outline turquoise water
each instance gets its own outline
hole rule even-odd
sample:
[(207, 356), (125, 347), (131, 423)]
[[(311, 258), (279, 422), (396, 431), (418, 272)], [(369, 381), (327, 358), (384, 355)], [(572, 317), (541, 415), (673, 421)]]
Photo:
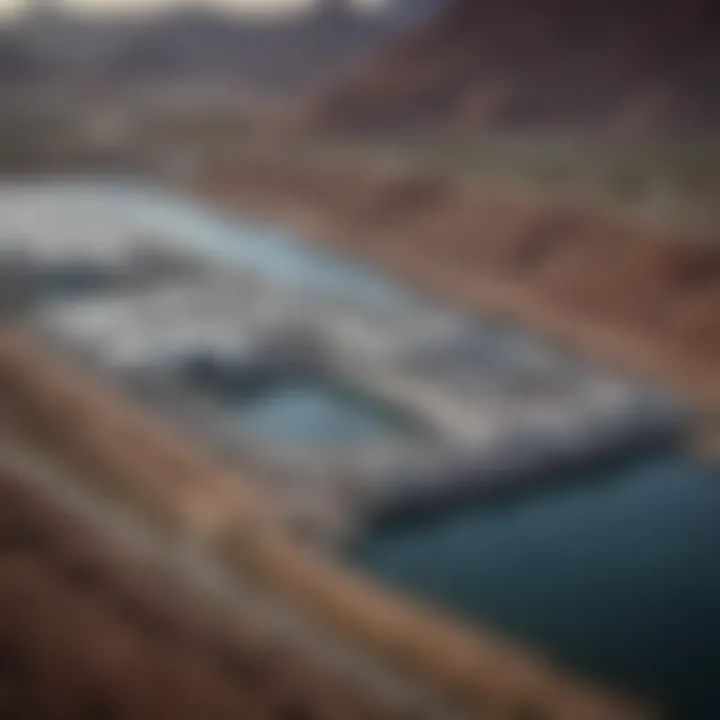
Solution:
[(660, 699), (679, 718), (707, 720), (720, 717), (720, 474), (683, 455), (670, 451), (623, 461), (587, 472), (562, 488), (489, 506), (465, 507), (378, 528), (356, 554), (355, 562), (392, 584), (538, 648), (569, 667), (622, 688)]
[(267, 278), (355, 299), (374, 305), (410, 303), (417, 304), (421, 298), (411, 296), (395, 283), (357, 261), (350, 261), (339, 254), (314, 249), (290, 230), (277, 223), (250, 222), (224, 214), (215, 209), (210, 210), (188, 198), (181, 198), (156, 190), (150, 193), (147, 188), (136, 189), (128, 188), (121, 197), (135, 213), (140, 209), (144, 217), (156, 223), (158, 227), (171, 234), (177, 242), (227, 263), (257, 272)]
[(408, 435), (416, 431), (410, 418), (405, 418), (371, 399), (324, 380), (307, 379), (300, 382), (279, 382), (252, 397), (233, 403), (232, 415), (246, 427), (260, 436), (282, 442), (309, 447), (333, 447), (364, 442), (395, 435)]
[(338, 254), (313, 249), (294, 233), (281, 224), (248, 221), (206, 206), (192, 199), (131, 178), (126, 181), (99, 178), (95, 180), (71, 179), (10, 183), (0, 185), (0, 197), (8, 208), (30, 210), (41, 219), (49, 207), (54, 218), (60, 218), (63, 224), (76, 224), (78, 219), (90, 214), (96, 219), (101, 216), (109, 227), (126, 227), (133, 235), (137, 229), (148, 235), (170, 240), (175, 247), (197, 253), (224, 265), (257, 272), (267, 278), (355, 299), (377, 306), (406, 303), (419, 304), (422, 300), (358, 261), (351, 261)]
[(326, 448), (357, 444), (392, 436), (417, 436), (427, 432), (419, 418), (328, 373), (282, 365), (273, 368), (263, 364), (227, 365), (208, 357), (186, 358), (178, 373), (189, 390), (213, 399), (226, 417), (242, 426), (243, 430), (266, 441), (305, 447)]

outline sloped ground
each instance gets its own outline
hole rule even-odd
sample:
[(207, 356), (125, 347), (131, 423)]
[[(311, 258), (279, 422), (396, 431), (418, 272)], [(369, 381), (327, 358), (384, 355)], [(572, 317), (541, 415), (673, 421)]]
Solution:
[(331, 668), (318, 666), (316, 662), (289, 648), (250, 617), (239, 628), (220, 609), (189, 590), (167, 570), (143, 558), (129, 555), (61, 508), (3, 461), (0, 474), (0, 715), (4, 718), (134, 718), (176, 718), (371, 718), (392, 716), (384, 706), (341, 681)]
[(356, 78), (329, 91), (310, 112), (316, 127), (350, 129), (435, 126), (450, 129), (504, 127), (588, 128), (610, 130), (716, 129), (720, 118), (720, 10), (713, 0), (639, 0), (628, 4), (619, 0), (532, 0), (508, 3), (501, 0), (453, 0), (432, 26), (422, 30), (360, 72)]

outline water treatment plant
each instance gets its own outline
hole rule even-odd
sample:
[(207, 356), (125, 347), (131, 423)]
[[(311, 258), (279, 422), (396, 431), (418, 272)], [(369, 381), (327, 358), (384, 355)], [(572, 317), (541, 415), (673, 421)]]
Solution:
[[(714, 518), (720, 504), (716, 472), (690, 457), (683, 446), (694, 418), (680, 397), (579, 352), (494, 318), (460, 311), (348, 259), (314, 249), (281, 226), (238, 219), (140, 182), (21, 181), (0, 187), (0, 264), (3, 314), (52, 353), (56, 351), (87, 375), (122, 389), (150, 413), (194, 438), (268, 494), (292, 534), (389, 583), (585, 669), (588, 674), (643, 693), (666, 693), (669, 705), (692, 710), (707, 697), (711, 665), (689, 648), (687, 637), (720, 632), (720, 622), (710, 607), (720, 592), (710, 568), (720, 539)], [(669, 622), (669, 607), (687, 607), (650, 659), (635, 641)], [(674, 598), (664, 597), (656, 582), (659, 568), (678, 579)], [(688, 666), (688, 675), (676, 672), (678, 657)]]
[(3, 196), (0, 260), (5, 274), (19, 279), (18, 298), (27, 293), (25, 322), (48, 341), (80, 360), (85, 367), (116, 379), (155, 410), (184, 425), (231, 461), (259, 468), (292, 521), (312, 535), (335, 543), (358, 536), (373, 519), (452, 501), (452, 497), (494, 493), (546, 481), (547, 475), (641, 447), (674, 442), (683, 435), (686, 416), (677, 400), (543, 340), (494, 321), (454, 312), (361, 269), (306, 249), (271, 226), (238, 225), (205, 217), (188, 203), (156, 196), (152, 205), (137, 187), (44, 186), (7, 189)]

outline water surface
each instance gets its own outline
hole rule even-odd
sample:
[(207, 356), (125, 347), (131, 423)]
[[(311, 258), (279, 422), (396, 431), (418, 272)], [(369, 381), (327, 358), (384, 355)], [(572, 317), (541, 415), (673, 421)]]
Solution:
[(495, 504), (466, 507), (376, 529), (353, 560), (389, 583), (545, 651), (569, 667), (619, 686), (660, 698), (681, 718), (709, 720), (720, 716), (720, 474), (679, 452), (670, 451), (628, 459), (582, 473), (572, 484)]

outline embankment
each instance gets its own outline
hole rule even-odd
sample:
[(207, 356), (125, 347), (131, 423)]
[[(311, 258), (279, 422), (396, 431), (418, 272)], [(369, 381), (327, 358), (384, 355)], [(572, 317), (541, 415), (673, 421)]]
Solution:
[(131, 499), (138, 506), (170, 520), (186, 536), (200, 541), (230, 566), (287, 599), (342, 636), (349, 637), (377, 657), (405, 671), (472, 712), (473, 716), (502, 718), (545, 717), (561, 720), (599, 720), (646, 717), (645, 710), (570, 679), (547, 663), (490, 636), (455, 625), (453, 621), (394, 597), (297, 545), (275, 521), (264, 502), (237, 477), (224, 472), (202, 454), (155, 425), (110, 390), (98, 387), (23, 338), (6, 331), (0, 338), (0, 419), (7, 433), (18, 434), (82, 477), (96, 478), (102, 491)]
[(3, 688), (0, 707), (2, 718), (71, 718), (93, 720), (104, 717), (133, 720), (193, 720), (225, 717), (248, 718), (308, 717), (328, 720), (399, 717), (395, 711), (353, 684), (340, 673), (288, 643), (247, 607), (230, 609), (225, 599), (206, 597), (163, 558), (151, 556), (109, 533), (103, 518), (87, 518), (48, 490), (44, 468), (18, 457), (17, 448), (3, 449), (0, 462), (0, 675)]

